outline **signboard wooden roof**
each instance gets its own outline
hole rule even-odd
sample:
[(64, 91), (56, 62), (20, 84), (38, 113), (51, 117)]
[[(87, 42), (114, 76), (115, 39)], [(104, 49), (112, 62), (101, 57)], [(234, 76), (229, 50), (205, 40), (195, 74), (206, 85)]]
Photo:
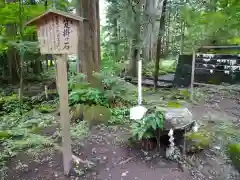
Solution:
[(26, 23), (25, 25), (28, 26), (35, 25), (41, 20), (45, 17), (49, 15), (56, 15), (63, 16), (69, 18), (73, 20), (79, 21), (83, 21), (87, 19), (71, 14), (63, 11), (60, 11), (55, 9), (51, 9), (49, 10), (41, 15), (40, 15), (35, 18), (34, 18)]
[(26, 25), (37, 25), (38, 42), (39, 40), (40, 52), (43, 54), (77, 54), (78, 46), (78, 38), (79, 23), (80, 21), (84, 21), (85, 19), (78, 16), (57, 10), (49, 10), (43, 14), (33, 19), (26, 23)]

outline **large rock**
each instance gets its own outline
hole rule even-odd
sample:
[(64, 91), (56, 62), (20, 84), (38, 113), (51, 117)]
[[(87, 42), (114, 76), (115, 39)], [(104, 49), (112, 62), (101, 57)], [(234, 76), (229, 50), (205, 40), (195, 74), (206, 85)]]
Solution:
[(160, 132), (161, 139), (162, 143), (169, 145), (169, 138), (168, 134), (170, 129), (173, 129), (174, 131), (173, 135), (174, 137), (174, 142), (176, 146), (182, 147), (184, 143), (184, 134), (192, 130), (192, 129), (195, 124), (195, 122), (192, 117), (192, 113), (186, 108), (157, 108), (157, 110), (162, 112), (164, 115), (164, 126), (163, 131)]
[(98, 124), (107, 123), (108, 121), (111, 117), (111, 112), (109, 108), (99, 105), (95, 105), (97, 106), (92, 106), (87, 109), (86, 110), (83, 115), (84, 116), (84, 120), (88, 121), (89, 123), (90, 121), (90, 124), (94, 125)]
[(202, 131), (194, 132), (189, 132), (185, 134), (186, 146), (185, 148), (187, 153), (196, 153), (204, 149), (209, 148), (213, 141), (212, 136), (214, 135), (211, 133), (206, 131), (200, 130)]
[(109, 108), (99, 105), (95, 105), (91, 106), (82, 104), (78, 104), (70, 108), (70, 114), (71, 122), (81, 121), (83, 120), (87, 121), (92, 124), (98, 124), (107, 123), (108, 121), (111, 117), (111, 112)]
[(188, 108), (157, 108), (162, 112), (163, 112), (165, 120), (164, 123), (164, 130), (170, 130), (171, 128), (175, 130), (179, 129), (182, 130), (190, 130), (194, 123), (195, 122), (192, 117), (192, 113), (190, 112)]

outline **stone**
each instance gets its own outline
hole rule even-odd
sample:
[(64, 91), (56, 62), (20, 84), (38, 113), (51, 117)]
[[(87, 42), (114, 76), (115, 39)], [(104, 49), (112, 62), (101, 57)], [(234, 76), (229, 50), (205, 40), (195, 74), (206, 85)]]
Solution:
[(173, 130), (180, 129), (184, 130), (184, 129), (188, 128), (192, 129), (191, 128), (194, 124), (195, 121), (193, 119), (192, 113), (190, 112), (188, 108), (158, 108), (156, 109), (162, 112), (163, 112), (165, 120), (164, 125), (164, 130), (168, 131), (172, 128)]
[(186, 152), (189, 153), (197, 153), (197, 152), (210, 147), (210, 146), (212, 142), (212, 134), (208, 132), (204, 131), (201, 131), (197, 132), (189, 132), (185, 134), (186, 144)]

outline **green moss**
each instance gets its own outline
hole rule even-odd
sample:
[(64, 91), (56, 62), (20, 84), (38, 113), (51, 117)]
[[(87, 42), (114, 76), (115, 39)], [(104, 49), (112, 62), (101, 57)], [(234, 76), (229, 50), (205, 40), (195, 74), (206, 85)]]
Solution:
[(170, 101), (169, 103), (168, 101), (167, 107), (177, 108), (181, 108), (182, 107), (180, 103), (178, 102), (174, 102)]
[(38, 107), (39, 112), (44, 113), (51, 113), (55, 111), (56, 111), (56, 105), (54, 104), (43, 104)]
[(229, 156), (232, 161), (233, 165), (240, 171), (240, 143), (236, 144), (230, 144), (228, 147), (228, 152)]
[(211, 145), (212, 141), (212, 134), (204, 131), (200, 131), (198, 132), (190, 132), (185, 134), (185, 137), (186, 139), (188, 145), (189, 143), (189, 147), (187, 148), (189, 152), (196, 152), (203, 149), (207, 148)]
[(99, 124), (103, 123), (108, 122), (108, 121), (111, 117), (111, 113), (110, 109), (103, 106), (97, 105), (96, 106), (92, 106), (86, 110), (86, 112), (84, 114), (84, 119), (87, 121), (89, 121), (93, 123)]
[(3, 139), (7, 139), (11, 137), (11, 133), (8, 132), (10, 131), (0, 131), (0, 140)]

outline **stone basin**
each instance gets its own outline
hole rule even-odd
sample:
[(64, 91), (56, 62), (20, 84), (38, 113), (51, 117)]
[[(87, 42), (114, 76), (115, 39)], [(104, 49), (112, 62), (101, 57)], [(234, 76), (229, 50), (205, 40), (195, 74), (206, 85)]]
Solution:
[(194, 126), (195, 122), (193, 119), (192, 114), (189, 110), (188, 108), (164, 108), (160, 107), (162, 108), (157, 108), (157, 111), (161, 111), (164, 115), (165, 120), (164, 123), (164, 128), (162, 134), (167, 134), (170, 129), (173, 129), (177, 135), (178, 133), (176, 132), (189, 132), (192, 128)]

